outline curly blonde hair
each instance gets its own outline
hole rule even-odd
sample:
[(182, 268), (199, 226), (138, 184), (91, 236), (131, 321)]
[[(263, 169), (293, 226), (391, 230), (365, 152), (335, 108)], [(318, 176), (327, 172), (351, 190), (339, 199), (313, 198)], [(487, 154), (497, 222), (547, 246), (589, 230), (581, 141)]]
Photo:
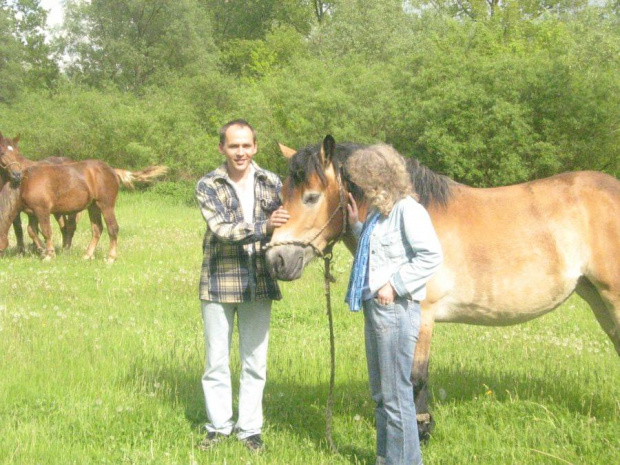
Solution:
[(410, 176), (408, 172), (406, 160), (392, 146), (384, 144), (377, 144), (356, 150), (348, 159), (345, 166), (349, 179), (361, 189), (369, 203), (374, 206), (385, 216), (389, 215), (395, 203), (399, 200), (407, 196), (417, 197), (413, 190)]

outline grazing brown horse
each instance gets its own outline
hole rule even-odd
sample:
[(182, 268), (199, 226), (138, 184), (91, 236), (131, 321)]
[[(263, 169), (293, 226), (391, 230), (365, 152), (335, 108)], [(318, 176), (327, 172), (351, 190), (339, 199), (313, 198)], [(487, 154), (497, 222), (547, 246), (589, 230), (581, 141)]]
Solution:
[[(102, 161), (90, 160), (57, 165), (45, 164), (36, 164), (23, 168), (15, 155), (16, 149), (10, 145), (11, 149), (0, 151), (0, 169), (4, 169), (10, 180), (19, 183), (19, 188), (5, 186), (0, 197), (0, 254), (6, 247), (5, 236), (15, 215), (22, 209), (29, 215), (29, 232), (36, 231), (39, 224), (46, 243), (45, 249), (36, 234), (31, 234), (38, 248), (45, 251), (43, 256), (48, 259), (55, 256), (50, 219), (50, 214), (62, 214), (73, 215), (88, 208), (93, 237), (84, 257), (91, 260), (103, 229), (102, 215), (106, 222), (110, 243), (107, 261), (112, 263), (116, 258), (118, 226), (114, 212), (114, 207), (120, 183), (128, 187), (133, 187), (133, 182), (148, 182), (166, 173), (168, 168), (161, 166), (150, 167), (138, 172), (112, 168)], [(75, 222), (67, 226), (74, 229)]]
[[(620, 182), (611, 176), (596, 172), (574, 172), (516, 185), (496, 188), (472, 188), (455, 182), (409, 160), (412, 185), (430, 214), (443, 248), (445, 263), (427, 285), (427, 298), (422, 304), (422, 322), (412, 372), (421, 438), (427, 438), (434, 423), (428, 411), (428, 369), (431, 337), (435, 321), (495, 326), (513, 325), (533, 319), (553, 310), (575, 291), (588, 303), (599, 323), (620, 355)], [(268, 247), (267, 260), (275, 276), (282, 280), (298, 280), (307, 262), (341, 237), (352, 253), (357, 245), (346, 225), (345, 193), (352, 192), (360, 208), (360, 219), (364, 219), (367, 211), (362, 192), (346, 179), (345, 161), (358, 146), (345, 144), (335, 145), (333, 138), (327, 135), (321, 146), (308, 147), (297, 152), (282, 146), (283, 153), (290, 158), (288, 175), (283, 186), (284, 208), (292, 215), (286, 225), (276, 229)]]

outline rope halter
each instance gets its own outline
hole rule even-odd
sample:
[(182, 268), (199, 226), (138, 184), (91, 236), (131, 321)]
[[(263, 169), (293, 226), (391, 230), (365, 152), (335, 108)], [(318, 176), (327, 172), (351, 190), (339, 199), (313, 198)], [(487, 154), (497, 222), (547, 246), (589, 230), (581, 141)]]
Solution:
[[(273, 247), (285, 245), (294, 245), (302, 247), (310, 247), (313, 251), (315, 256), (325, 258), (331, 256), (332, 248), (342, 237), (345, 234), (347, 225), (347, 205), (346, 198), (347, 194), (342, 179), (342, 167), (337, 172), (336, 176), (339, 192), (339, 204), (330, 215), (326, 222), (310, 240), (289, 240), (272, 243), (267, 244), (264, 248), (265, 251)], [(340, 210), (342, 210), (342, 228), (338, 236), (328, 242), (323, 251), (313, 242), (318, 238), (334, 219)]]

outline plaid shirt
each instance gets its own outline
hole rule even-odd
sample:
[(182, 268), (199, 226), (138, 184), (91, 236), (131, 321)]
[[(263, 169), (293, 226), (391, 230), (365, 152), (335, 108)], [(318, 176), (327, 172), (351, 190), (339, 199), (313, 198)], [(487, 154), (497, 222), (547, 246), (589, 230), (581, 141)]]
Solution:
[[(201, 300), (229, 303), (268, 299), (281, 300), (281, 294), (276, 281), (268, 272), (263, 248), (269, 240), (267, 233), (267, 222), (272, 212), (282, 204), (281, 193), (282, 183), (278, 176), (259, 167), (256, 163), (252, 162), (255, 171), (254, 184), (255, 204), (253, 214), (254, 223), (245, 223), (241, 204), (228, 176), (225, 163), (203, 177), (197, 184), (195, 193), (203, 216), (207, 223), (203, 244), (203, 260), (199, 290), (199, 296)], [(249, 252), (254, 244), (253, 253)]]

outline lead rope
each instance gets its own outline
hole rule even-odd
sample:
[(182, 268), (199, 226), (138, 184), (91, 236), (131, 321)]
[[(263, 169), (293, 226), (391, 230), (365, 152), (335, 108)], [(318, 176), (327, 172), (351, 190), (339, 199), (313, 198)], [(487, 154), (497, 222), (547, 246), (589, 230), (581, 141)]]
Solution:
[(326, 435), (329, 446), (334, 454), (338, 454), (338, 450), (333, 439), (332, 434), (333, 395), (335, 380), (335, 341), (333, 323), (333, 317), (331, 303), (330, 283), (335, 282), (334, 278), (330, 272), (330, 266), (332, 255), (331, 251), (324, 255), (324, 286), (330, 335), (330, 380), (327, 403), (326, 414)]
[[(326, 435), (329, 446), (334, 454), (339, 453), (332, 436), (333, 395), (335, 380), (335, 341), (333, 325), (333, 318), (331, 302), (331, 283), (335, 282), (335, 278), (331, 275), (330, 268), (331, 261), (333, 257), (332, 251), (333, 247), (342, 237), (346, 231), (347, 221), (347, 204), (346, 193), (342, 181), (342, 169), (337, 174), (337, 179), (339, 186), (339, 205), (332, 213), (325, 224), (313, 238), (309, 241), (299, 241), (295, 240), (278, 242), (273, 244), (269, 244), (264, 248), (266, 250), (275, 246), (286, 245), (291, 245), (308, 246), (312, 248), (316, 256), (324, 258), (324, 288), (329, 326), (330, 334), (330, 380), (326, 412)], [(327, 227), (341, 208), (342, 210), (343, 220), (342, 229), (337, 237), (328, 243), (325, 248), (325, 252), (321, 251), (313, 242)]]

